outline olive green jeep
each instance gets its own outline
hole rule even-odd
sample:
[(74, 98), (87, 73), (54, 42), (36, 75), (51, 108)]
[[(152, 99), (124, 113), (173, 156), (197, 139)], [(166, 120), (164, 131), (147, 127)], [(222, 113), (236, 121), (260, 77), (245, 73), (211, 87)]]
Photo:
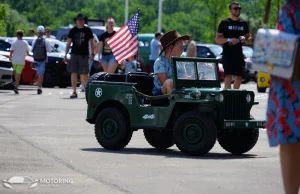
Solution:
[(143, 73), (114, 74), (100, 73), (90, 78), (87, 89), (87, 112), (86, 121), (94, 125), (96, 139), (103, 148), (113, 150), (118, 150), (127, 146), (131, 139), (133, 132), (143, 128), (144, 135), (149, 144), (157, 149), (165, 149), (169, 148), (175, 144), (183, 152), (189, 155), (204, 155), (212, 149), (216, 141), (227, 151), (234, 154), (242, 154), (251, 150), (257, 142), (259, 135), (259, 128), (265, 128), (266, 121), (262, 120), (256, 120), (249, 114), (253, 105), (258, 104), (254, 102), (254, 91), (227, 89), (229, 90), (222, 89), (219, 78), (218, 61), (214, 59), (186, 58), (172, 58), (172, 64), (174, 89), (171, 95), (152, 96), (153, 84), (153, 74)]

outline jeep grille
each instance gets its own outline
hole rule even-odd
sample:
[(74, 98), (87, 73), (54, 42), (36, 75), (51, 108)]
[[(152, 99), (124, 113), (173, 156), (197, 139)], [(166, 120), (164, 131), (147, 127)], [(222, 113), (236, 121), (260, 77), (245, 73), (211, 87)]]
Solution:
[(248, 119), (250, 115), (249, 114), (250, 110), (249, 109), (249, 105), (246, 100), (246, 97), (247, 93), (245, 92), (235, 92), (232, 91), (228, 92), (222, 92), (222, 93), (224, 96), (224, 119), (231, 120), (239, 120)]

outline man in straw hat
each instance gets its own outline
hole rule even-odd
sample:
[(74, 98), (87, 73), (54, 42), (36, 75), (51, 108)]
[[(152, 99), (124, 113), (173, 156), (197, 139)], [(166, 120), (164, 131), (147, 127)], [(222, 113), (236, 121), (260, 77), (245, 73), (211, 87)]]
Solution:
[(155, 61), (154, 66), (154, 84), (153, 95), (156, 96), (156, 95), (171, 94), (173, 89), (172, 70), (171, 57), (180, 57), (183, 51), (184, 40), (188, 40), (192, 38), (190, 37), (192, 36), (186, 35), (181, 36), (176, 30), (172, 30), (163, 35), (160, 40), (162, 46), (162, 50), (159, 55), (159, 58)]

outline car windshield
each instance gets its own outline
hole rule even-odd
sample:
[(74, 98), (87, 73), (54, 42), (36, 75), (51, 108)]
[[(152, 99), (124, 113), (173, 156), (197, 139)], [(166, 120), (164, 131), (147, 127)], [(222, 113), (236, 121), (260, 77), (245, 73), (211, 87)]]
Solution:
[[(64, 53), (66, 49), (66, 44), (60, 41), (56, 40), (51, 40), (49, 41), (53, 50), (51, 51), (53, 52)], [(57, 47), (57, 48), (55, 47), (56, 45)]]
[(215, 55), (216, 56), (220, 56), (222, 54), (223, 50), (221, 46), (209, 46), (209, 47), (211, 50)]
[(253, 56), (253, 50), (252, 49), (247, 47), (243, 47), (243, 53), (245, 56), (245, 57), (249, 58)]
[[(203, 62), (196, 62), (198, 63), (192, 62), (188, 62), (190, 61), (185, 62), (181, 61), (177, 61), (176, 64), (177, 74), (177, 78), (183, 80), (217, 80), (216, 65), (215, 63)], [(197, 71), (196, 69), (196, 64), (197, 66)]]

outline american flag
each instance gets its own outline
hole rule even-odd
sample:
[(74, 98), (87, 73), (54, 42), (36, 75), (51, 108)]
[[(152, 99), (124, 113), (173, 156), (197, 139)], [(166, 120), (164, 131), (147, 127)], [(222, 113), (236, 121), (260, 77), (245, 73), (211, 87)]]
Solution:
[(137, 54), (138, 50), (138, 40), (139, 22), (139, 18), (140, 10), (138, 10), (132, 18), (114, 34), (107, 42), (111, 49), (116, 60), (120, 63), (124, 60), (128, 58)]

